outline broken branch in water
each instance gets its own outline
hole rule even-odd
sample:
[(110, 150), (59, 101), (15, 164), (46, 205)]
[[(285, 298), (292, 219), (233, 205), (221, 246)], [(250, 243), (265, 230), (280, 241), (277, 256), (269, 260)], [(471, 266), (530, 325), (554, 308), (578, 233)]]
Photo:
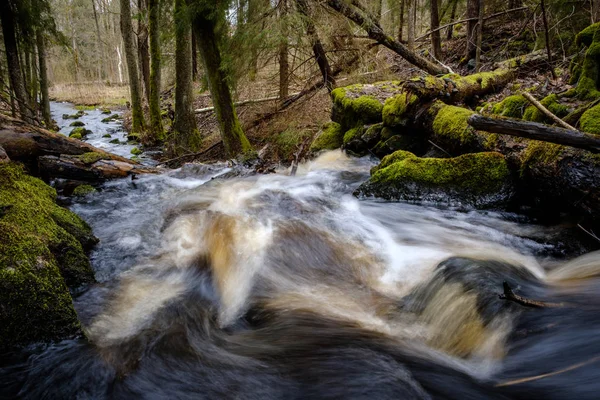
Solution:
[(514, 293), (510, 287), (507, 281), (503, 281), (504, 294), (499, 294), (499, 298), (515, 302), (524, 306), (536, 308), (550, 308), (563, 307), (563, 303), (552, 303), (533, 300), (520, 296)]

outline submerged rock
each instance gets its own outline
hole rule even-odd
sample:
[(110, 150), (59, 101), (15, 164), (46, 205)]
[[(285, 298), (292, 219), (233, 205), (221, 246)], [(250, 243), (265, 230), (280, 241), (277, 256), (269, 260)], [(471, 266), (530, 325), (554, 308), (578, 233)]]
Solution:
[(69, 137), (78, 139), (82, 139), (86, 137), (88, 135), (93, 133), (93, 132), (85, 128), (81, 127), (76, 127), (69, 133)]
[(0, 204), (7, 210), (0, 218), (0, 311), (0, 350), (33, 342), (66, 338), (80, 333), (80, 327), (69, 292), (68, 287), (75, 288), (94, 281), (94, 275), (84, 251), (97, 242), (88, 225), (80, 217), (55, 203), (56, 191), (42, 181), (25, 174), (22, 167), (13, 163), (0, 164)]
[(401, 150), (383, 158), (382, 162), (371, 170), (371, 178), (355, 191), (356, 196), (374, 196), (389, 200), (432, 203), (454, 206), (466, 206), (478, 208), (488, 208), (504, 206), (511, 198), (513, 193), (510, 174), (505, 158), (499, 153), (492, 152), (467, 154), (453, 158), (420, 158), (409, 152)]

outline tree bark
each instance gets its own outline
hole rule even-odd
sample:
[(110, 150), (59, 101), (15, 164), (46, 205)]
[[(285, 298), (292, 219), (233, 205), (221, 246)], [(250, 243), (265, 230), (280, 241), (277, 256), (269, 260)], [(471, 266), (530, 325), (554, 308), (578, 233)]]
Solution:
[[(456, 13), (458, 4), (458, 0), (451, 0), (452, 2), (452, 6), (450, 18), (450, 21), (454, 21), (456, 17)], [(453, 35), (453, 29), (454, 25), (450, 25), (448, 28), (446, 36), (447, 40), (448, 40), (452, 39)]]
[(148, 15), (148, 0), (138, 0), (138, 8), (140, 13), (140, 17), (138, 21), (138, 34), (137, 39), (139, 59), (139, 70), (141, 73), (141, 79), (143, 83), (143, 90), (146, 103), (149, 104), (150, 100), (150, 60), (148, 40), (148, 25), (147, 21)]
[(578, 131), (556, 127), (528, 121), (499, 118), (492, 118), (475, 114), (468, 119), (469, 125), (476, 129), (492, 133), (504, 134), (519, 137), (552, 143), (565, 145), (586, 150), (595, 153), (600, 153), (600, 137), (590, 134)]
[(302, 15), (308, 36), (311, 42), (312, 48), (328, 92), (331, 92), (335, 86), (335, 80), (323, 46), (318, 36), (315, 25), (312, 21), (309, 6), (306, 0), (297, 0), (298, 11)]
[(483, 0), (479, 0), (479, 11), (477, 27), (477, 43), (476, 47), (475, 68), (475, 72), (479, 72), (481, 67), (481, 54), (482, 48), (483, 26), (483, 22), (484, 4)]
[(466, 38), (467, 42), (465, 58), (465, 63), (471, 59), (475, 58), (476, 54), (477, 27), (478, 23), (479, 13), (479, 0), (467, 0), (467, 36)]
[(422, 57), (416, 53), (410, 50), (400, 42), (394, 40), (383, 31), (380, 26), (371, 20), (363, 13), (359, 10), (350, 6), (342, 0), (327, 0), (327, 4), (332, 8), (365, 29), (371, 39), (375, 40), (401, 56), (410, 63), (423, 70), (433, 75), (440, 75), (450, 72), (444, 67), (433, 63)]
[(220, 52), (217, 43), (217, 38), (215, 32), (216, 23), (212, 18), (201, 12), (194, 16), (192, 24), (197, 36), (199, 50), (203, 61), (205, 74), (206, 74), (213, 103), (215, 109), (221, 135), (227, 157), (234, 157), (242, 153), (246, 153), (252, 150), (249, 142), (244, 133), (240, 124), (234, 107), (230, 90), (227, 83), (227, 78), (223, 69)]
[(197, 53), (197, 49), (196, 36), (192, 31), (191, 35), (192, 47), (192, 80), (197, 82), (198, 76)]
[(160, 106), (161, 70), (160, 28), (159, 21), (160, 6), (159, 0), (148, 0), (148, 5), (149, 21), (148, 25), (150, 49), (150, 98), (149, 102), (150, 124), (150, 128), (152, 135), (152, 140), (164, 141), (165, 135), (162, 123), (162, 118)]
[(415, 39), (416, 7), (416, 0), (408, 0), (408, 13), (407, 36), (407, 41), (409, 51), (414, 51), (415, 43)]
[(175, 62), (176, 74), (175, 99), (175, 115), (173, 125), (173, 131), (176, 136), (176, 143), (187, 150), (197, 151), (201, 143), (199, 134), (197, 129), (193, 106), (192, 75), (192, 66), (191, 27), (186, 8), (185, 0), (175, 0), (174, 16), (175, 20), (176, 46)]
[(289, 32), (287, 20), (288, 9), (286, 0), (282, 0), (279, 5), (279, 19), (282, 27), (281, 32), (281, 36), (279, 46), (279, 96), (281, 100), (285, 99), (288, 95), (289, 91), (289, 65), (288, 54), (289, 50), (288, 41), (288, 34)]
[(40, 174), (46, 178), (60, 178), (91, 182), (100, 182), (111, 179), (123, 178), (131, 175), (135, 175), (147, 173), (157, 173), (155, 169), (134, 164), (129, 161), (125, 161), (109, 159), (103, 159), (90, 163), (83, 161), (81, 157), (69, 155), (54, 156), (49, 155), (39, 157), (38, 162)]
[(545, 37), (545, 45), (547, 53), (548, 61), (548, 65), (552, 75), (553, 79), (557, 79), (552, 63), (552, 55), (550, 46), (549, 31), (548, 23), (547, 18), (546, 12), (545, 1), (544, 0), (540, 0), (540, 4), (542, 13), (544, 29)]
[(398, 41), (401, 42), (403, 41), (403, 32), (406, 3), (407, 0), (400, 0), (400, 11), (399, 20), (398, 37)]
[(29, 107), (27, 94), (19, 60), (19, 54), (15, 34), (15, 16), (9, 1), (0, 1), (0, 20), (2, 27), (7, 63), (10, 82), (16, 99), (21, 117), (26, 121), (32, 123), (33, 121), (33, 115)]
[[(132, 115), (132, 130), (137, 133), (145, 131), (145, 125), (141, 102), (141, 97), (136, 58), (133, 37), (133, 32), (131, 20), (130, 0), (120, 0), (120, 12), (121, 10), (120, 26), (124, 44), (126, 61), (129, 81)], [(117, 45), (117, 52), (119, 53)]]
[(50, 112), (49, 95), (48, 89), (49, 85), (47, 73), (46, 61), (45, 42), (41, 28), (36, 28), (36, 39), (38, 51), (39, 65), (40, 90), (41, 96), (41, 111), (47, 129), (50, 129), (53, 125)]
[(96, 39), (97, 43), (96, 52), (96, 59), (97, 67), (98, 81), (101, 82), (102, 80), (102, 64), (101, 60), (102, 56), (102, 44), (100, 30), (97, 13), (95, 2), (95, 0), (91, 0), (96, 29)]
[(442, 56), (441, 43), (440, 31), (437, 29), (440, 23), (439, 18), (439, 0), (431, 0), (430, 21), (431, 25), (430, 25), (432, 33), (431, 38), (432, 51), (433, 55), (437, 60), (441, 60)]

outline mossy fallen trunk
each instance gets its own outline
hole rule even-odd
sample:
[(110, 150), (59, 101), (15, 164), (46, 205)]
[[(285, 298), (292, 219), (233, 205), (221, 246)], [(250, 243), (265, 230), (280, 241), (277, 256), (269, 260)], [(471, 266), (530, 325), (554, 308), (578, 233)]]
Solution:
[(0, 205), (3, 211), (0, 215), (0, 350), (37, 341), (44, 341), (65, 338), (80, 334), (80, 327), (67, 286), (74, 288), (94, 281), (94, 275), (84, 251), (97, 242), (88, 225), (75, 214), (55, 204), (56, 191), (40, 180), (25, 174), (22, 167), (14, 163), (0, 163)]
[(399, 200), (411, 202), (443, 204), (456, 207), (465, 206), (479, 208), (489, 208), (505, 206), (510, 200), (513, 194), (510, 173), (504, 156), (496, 152), (467, 154), (453, 158), (420, 158), (411, 153), (401, 150), (384, 157), (379, 166), (373, 168), (371, 178), (357, 189), (355, 194), (361, 196), (374, 196), (390, 200)]

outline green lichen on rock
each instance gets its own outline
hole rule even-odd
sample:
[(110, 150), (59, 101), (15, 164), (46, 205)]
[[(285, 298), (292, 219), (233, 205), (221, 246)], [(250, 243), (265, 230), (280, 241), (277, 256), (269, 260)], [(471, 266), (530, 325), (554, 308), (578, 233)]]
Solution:
[(441, 203), (455, 205), (467, 205), (479, 208), (486, 208), (504, 205), (513, 193), (510, 182), (510, 174), (504, 155), (494, 152), (472, 153), (453, 158), (420, 158), (411, 153), (400, 151), (385, 157), (382, 161), (382, 166), (375, 168), (369, 181), (359, 187), (356, 194), (408, 201)]
[(407, 121), (406, 112), (418, 101), (418, 97), (416, 95), (408, 93), (403, 93), (385, 100), (382, 112), (382, 119), (385, 126), (392, 127), (397, 127), (406, 125)]
[(355, 140), (360, 139), (360, 138), (364, 132), (365, 132), (363, 127), (362, 126), (360, 127), (356, 127), (346, 131), (343, 137), (343, 145), (346, 146), (352, 141)]
[(36, 341), (58, 339), (78, 334), (80, 330), (76, 314), (73, 308), (67, 285), (74, 287), (94, 281), (93, 273), (82, 246), (92, 235), (89, 226), (77, 216), (55, 204), (56, 192), (40, 180), (26, 175), (21, 167), (13, 163), (0, 164), (0, 204), (9, 208), (0, 218), (0, 311), (0, 349)]
[(404, 160), (408, 158), (417, 158), (417, 156), (410, 152), (402, 150), (398, 150), (391, 154), (387, 155), (383, 158), (379, 164), (371, 168), (370, 173), (373, 176), (376, 172), (393, 164)]
[(73, 196), (80, 197), (84, 197), (89, 194), (96, 192), (96, 188), (93, 186), (84, 184), (76, 187), (73, 191)]
[(76, 156), (79, 160), (88, 165), (92, 164), (100, 160), (106, 159), (110, 159), (110, 157), (106, 154), (101, 153), (97, 152), (89, 152)]
[(585, 132), (600, 135), (600, 104), (589, 109), (583, 113), (579, 121), (581, 130)]
[(88, 135), (92, 133), (91, 131), (83, 127), (77, 127), (70, 131), (69, 137), (73, 138), (77, 138), (79, 139), (84, 138)]
[(592, 99), (600, 97), (600, 67), (600, 23), (596, 23), (581, 31), (577, 38), (577, 43), (586, 45), (588, 48), (585, 54), (583, 62), (579, 74), (579, 79), (577, 83), (576, 92), (577, 96), (582, 99)]
[(121, 144), (120, 140), (117, 138), (113, 139), (108, 142), (111, 144)]
[(310, 152), (314, 153), (318, 152), (322, 150), (333, 150), (341, 147), (343, 143), (343, 139), (344, 133), (340, 124), (335, 122), (326, 122), (323, 126), (320, 132), (317, 136), (312, 143), (310, 147)]
[(525, 172), (527, 168), (533, 168), (531, 167), (541, 166), (544, 168), (550, 168), (554, 163), (554, 162), (559, 160), (562, 153), (566, 148), (565, 146), (551, 143), (531, 140), (526, 143), (528, 143), (527, 147), (521, 154), (521, 173)]
[[(569, 111), (568, 107), (559, 103), (558, 98), (556, 94), (553, 94), (546, 97), (539, 102), (556, 116), (562, 118), (568, 115)], [(523, 115), (523, 119), (528, 121), (546, 123), (552, 123), (553, 121), (546, 116), (535, 106), (531, 105), (532, 106), (527, 107)]]
[(75, 127), (79, 127), (86, 126), (84, 125), (86, 124), (81, 121), (74, 121), (68, 126)]
[(524, 96), (520, 95), (513, 95), (507, 97), (503, 100), (492, 107), (492, 114), (504, 116), (504, 117), (517, 118), (521, 119), (526, 109), (530, 103)]

